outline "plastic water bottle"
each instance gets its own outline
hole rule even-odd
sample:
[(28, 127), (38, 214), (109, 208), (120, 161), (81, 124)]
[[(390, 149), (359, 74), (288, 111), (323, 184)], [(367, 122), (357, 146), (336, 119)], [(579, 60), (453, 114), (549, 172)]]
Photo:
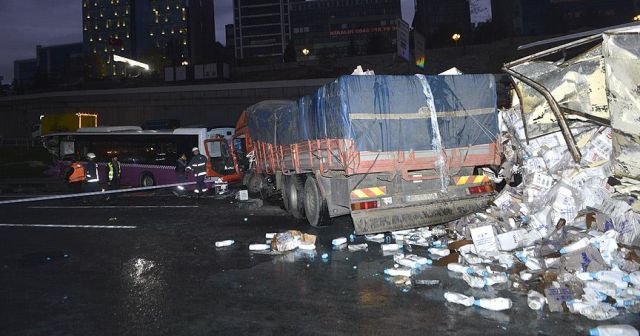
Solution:
[(478, 299), (474, 301), (474, 305), (490, 310), (495, 311), (500, 311), (510, 309), (512, 306), (512, 301), (507, 298), (493, 298), (491, 299)]
[(635, 287), (640, 287), (640, 271), (636, 271), (622, 277), (624, 281), (632, 283)]
[(250, 244), (249, 246), (249, 250), (252, 251), (262, 251), (270, 249), (270, 246), (267, 244)]
[(613, 318), (619, 315), (619, 313), (617, 309), (611, 305), (603, 302), (599, 302), (595, 303), (587, 303), (587, 306), (579, 309), (578, 312), (582, 315), (592, 320), (605, 320)]
[(339, 246), (347, 243), (347, 238), (343, 237), (339, 237), (332, 240), (332, 245), (335, 246)]
[(575, 242), (565, 246), (559, 250), (561, 254), (565, 254), (573, 252), (582, 249), (586, 247), (590, 244), (589, 238), (585, 237)]
[(429, 248), (428, 251), (430, 253), (437, 256), (444, 257), (449, 255), (450, 254), (450, 250), (447, 248)]
[(492, 273), (489, 268), (488, 270), (478, 266), (474, 267), (470, 266), (465, 266), (461, 264), (457, 263), (451, 263), (447, 265), (448, 270), (449, 270), (456, 273), (465, 274), (476, 274), (482, 276), (487, 276), (491, 274)]
[(608, 296), (615, 296), (618, 292), (615, 285), (611, 283), (602, 281), (585, 281), (585, 287), (591, 289), (592, 289), (600, 293), (602, 293)]
[(638, 336), (639, 334), (637, 329), (630, 325), (622, 324), (617, 325), (605, 325), (599, 326), (595, 328), (590, 329), (589, 334), (591, 336)]
[(528, 301), (528, 306), (533, 310), (542, 310), (546, 302), (546, 299), (544, 295), (534, 290), (530, 290), (528, 293), (527, 297)]
[(384, 273), (387, 275), (392, 276), (403, 276), (410, 277), (412, 274), (412, 269), (407, 267), (396, 267), (398, 268), (393, 268), (385, 269)]
[(597, 280), (607, 282), (614, 284), (618, 288), (627, 288), (629, 283), (625, 280), (631, 280), (631, 277), (624, 272), (620, 271), (600, 271), (598, 272), (582, 272), (577, 274), (577, 277), (583, 280)]
[(445, 292), (444, 296), (447, 301), (450, 302), (463, 305), (469, 307), (473, 305), (476, 299), (472, 296), (467, 296), (459, 293), (451, 292)]
[(234, 244), (236, 242), (233, 240), (225, 240), (223, 241), (216, 241), (215, 244), (216, 247), (224, 247), (229, 246)]
[(321, 256), (321, 257), (323, 261), (323, 262), (327, 262), (329, 259), (329, 255), (327, 253), (323, 253)]
[(382, 251), (396, 251), (402, 248), (403, 246), (404, 245), (393, 243), (390, 243), (386, 244), (380, 244)]
[(418, 268), (424, 265), (428, 265), (432, 264), (432, 260), (426, 258), (411, 254), (412, 255), (404, 255), (400, 254), (394, 256), (394, 261), (398, 264), (402, 266), (413, 268)]

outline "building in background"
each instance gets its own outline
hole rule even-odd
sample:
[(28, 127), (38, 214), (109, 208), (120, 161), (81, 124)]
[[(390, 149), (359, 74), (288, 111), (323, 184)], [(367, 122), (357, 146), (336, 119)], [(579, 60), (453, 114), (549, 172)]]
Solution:
[(37, 61), (34, 57), (34, 59), (16, 60), (14, 62), (14, 78), (13, 85), (15, 90), (20, 91), (34, 87), (37, 70)]
[(235, 50), (234, 24), (228, 24), (226, 25), (225, 26), (225, 46), (226, 48), (231, 50)]
[(548, 25), (550, 6), (550, 0), (492, 0), (492, 20), (495, 26), (496, 32), (500, 33), (498, 37), (513, 36), (533, 36), (546, 34), (549, 29)]
[(288, 42), (291, 37), (289, 10), (289, 0), (233, 0), (234, 34), (235, 58), (240, 62), (248, 63), (259, 60), (281, 62)]
[[(470, 37), (471, 27), (469, 0), (415, 0), (415, 12), (413, 22), (413, 28), (425, 37), (425, 47), (430, 48), (439, 47), (463, 43)], [(452, 39), (453, 34), (459, 34), (459, 39)]]
[(201, 63), (206, 62), (215, 57), (215, 28), (213, 0), (201, 0), (195, 1), (179, 0), (83, 0), (83, 38), (85, 58), (88, 76), (100, 78), (126, 75), (126, 66), (122, 63), (114, 63), (113, 54), (150, 64), (153, 70), (157, 71), (167, 66), (174, 66), (178, 64)]
[(563, 34), (605, 27), (627, 23), (632, 21), (634, 16), (640, 12), (640, 1), (636, 0), (492, 0), (492, 12), (494, 31), (498, 34), (497, 38), (505, 36), (531, 36), (555, 34)]
[(297, 60), (334, 58), (348, 56), (357, 56), (390, 53), (396, 52), (396, 32), (401, 15), (401, 0), (332, 0), (300, 1), (291, 1), (291, 11), (292, 43)]
[(35, 54), (37, 58), (31, 59), (14, 61), (14, 83), (16, 91), (42, 90), (46, 89), (67, 87), (79, 84), (83, 78), (83, 47), (82, 43), (67, 44), (50, 46), (36, 46)]

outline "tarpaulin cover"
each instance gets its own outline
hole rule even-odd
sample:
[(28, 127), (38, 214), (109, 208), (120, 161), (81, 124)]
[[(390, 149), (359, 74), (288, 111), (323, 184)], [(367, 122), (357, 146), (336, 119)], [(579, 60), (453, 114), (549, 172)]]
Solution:
[[(437, 124), (442, 140), (442, 147), (449, 148), (494, 143), (498, 129), (495, 82), (493, 75), (474, 75), (426, 76), (424, 82), (417, 76), (380, 76), (343, 76), (319, 88), (312, 94), (293, 101), (264, 101), (249, 107), (249, 129), (254, 139), (274, 144), (289, 144), (318, 139), (353, 139), (358, 151), (434, 150), (430, 105), (436, 108)], [(434, 105), (428, 104), (424, 92), (431, 92)], [(424, 85), (428, 85), (431, 90), (425, 90)]]

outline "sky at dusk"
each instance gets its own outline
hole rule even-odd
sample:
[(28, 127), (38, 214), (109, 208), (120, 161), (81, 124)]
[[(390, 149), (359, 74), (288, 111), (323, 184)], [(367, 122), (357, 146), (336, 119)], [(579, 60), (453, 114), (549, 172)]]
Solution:
[[(4, 77), (3, 84), (9, 84), (13, 79), (13, 60), (35, 58), (36, 45), (48, 46), (82, 41), (82, 6), (80, 0), (0, 0), (0, 62), (0, 76)], [(232, 0), (214, 0), (216, 20), (216, 38), (224, 44), (224, 25), (232, 22)], [(404, 20), (411, 24), (413, 14), (413, 6), (414, 0), (401, 0)], [(485, 21), (489, 15), (488, 11), (477, 13), (472, 13), (472, 22)], [(473, 0), (479, 2), (482, 8), (486, 8), (490, 0)]]

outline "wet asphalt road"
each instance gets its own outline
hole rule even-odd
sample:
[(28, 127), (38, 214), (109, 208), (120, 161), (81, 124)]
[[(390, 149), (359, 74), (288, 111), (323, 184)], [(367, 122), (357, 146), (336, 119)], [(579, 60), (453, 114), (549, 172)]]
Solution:
[[(405, 293), (383, 277), (383, 270), (393, 265), (392, 256), (383, 256), (378, 245), (370, 242), (368, 252), (333, 251), (330, 240), (348, 234), (352, 229), (348, 220), (336, 220), (330, 228), (316, 230), (291, 218), (275, 202), (254, 210), (240, 209), (233, 199), (182, 199), (157, 195), (124, 196), (106, 203), (100, 200), (80, 204), (76, 199), (0, 206), (0, 224), (36, 224), (98, 226), (106, 227), (0, 227), (0, 335), (467, 335), (587, 335), (589, 328), (601, 324), (576, 315), (531, 311), (526, 304), (526, 294), (510, 291), (506, 285), (475, 291), (442, 267), (430, 267), (415, 278), (421, 279), (440, 279), (441, 285), (434, 287), (414, 287)], [(248, 252), (248, 244), (264, 242), (264, 233), (295, 229), (319, 235), (316, 255), (295, 252), (284, 255), (268, 255)], [(510, 311), (496, 312), (446, 303), (442, 295), (446, 289), (480, 297), (508, 296), (515, 301)], [(638, 317), (628, 314), (606, 322), (639, 324)], [(234, 238), (238, 243), (228, 248), (215, 248), (214, 241)], [(323, 261), (320, 254), (329, 253), (329, 261)], [(425, 255), (424, 250), (414, 249), (417, 254)]]

